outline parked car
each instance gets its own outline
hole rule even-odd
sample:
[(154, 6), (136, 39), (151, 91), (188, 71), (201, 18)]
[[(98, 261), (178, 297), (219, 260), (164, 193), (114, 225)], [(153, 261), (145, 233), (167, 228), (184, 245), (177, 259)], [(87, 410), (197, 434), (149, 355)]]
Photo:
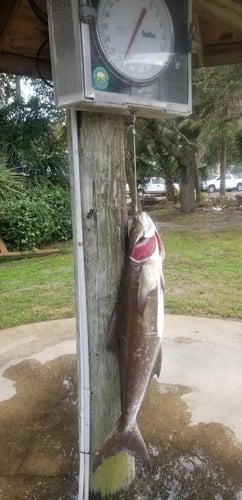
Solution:
[[(225, 179), (225, 188), (227, 191), (232, 190), (242, 191), (242, 178), (236, 178), (234, 175), (230, 174), (226, 174)], [(219, 175), (216, 177), (203, 182), (202, 185), (202, 189), (203, 191), (207, 191), (210, 193), (221, 190), (220, 189), (220, 180), (221, 176)]]
[[(151, 178), (145, 179), (144, 183), (138, 185), (138, 192), (142, 194), (159, 195), (159, 196), (166, 195), (167, 190), (166, 185), (165, 179), (162, 178), (152, 177)], [(178, 191), (179, 189), (179, 185), (175, 183), (174, 182), (174, 186)]]

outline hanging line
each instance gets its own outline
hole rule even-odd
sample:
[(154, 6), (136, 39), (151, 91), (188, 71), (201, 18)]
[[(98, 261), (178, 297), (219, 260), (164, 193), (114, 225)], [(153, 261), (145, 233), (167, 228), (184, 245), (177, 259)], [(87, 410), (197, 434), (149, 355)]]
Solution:
[(135, 215), (137, 215), (139, 211), (138, 208), (138, 197), (137, 178), (137, 164), (136, 145), (136, 116), (134, 111), (132, 114), (132, 122), (133, 142), (133, 155), (134, 171), (135, 191)]

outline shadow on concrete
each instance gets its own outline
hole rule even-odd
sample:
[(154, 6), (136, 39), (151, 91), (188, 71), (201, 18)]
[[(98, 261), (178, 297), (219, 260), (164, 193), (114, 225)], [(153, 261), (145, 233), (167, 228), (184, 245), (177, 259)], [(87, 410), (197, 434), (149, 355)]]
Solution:
[(10, 399), (0, 402), (0, 499), (5, 500), (70, 500), (76, 497), (78, 469), (78, 435), (76, 394), (77, 393), (76, 355), (64, 355), (44, 364), (32, 359), (23, 361), (6, 369), (3, 375), (6, 378), (15, 382), (16, 394)]

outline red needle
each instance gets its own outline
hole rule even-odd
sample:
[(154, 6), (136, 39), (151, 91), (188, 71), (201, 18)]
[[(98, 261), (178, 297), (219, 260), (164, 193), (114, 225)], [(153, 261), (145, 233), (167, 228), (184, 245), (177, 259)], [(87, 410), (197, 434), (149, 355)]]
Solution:
[(145, 15), (147, 11), (147, 9), (146, 8), (142, 8), (138, 19), (133, 32), (128, 46), (126, 52), (124, 56), (125, 57), (127, 56), (133, 44), (135, 38), (143, 20)]

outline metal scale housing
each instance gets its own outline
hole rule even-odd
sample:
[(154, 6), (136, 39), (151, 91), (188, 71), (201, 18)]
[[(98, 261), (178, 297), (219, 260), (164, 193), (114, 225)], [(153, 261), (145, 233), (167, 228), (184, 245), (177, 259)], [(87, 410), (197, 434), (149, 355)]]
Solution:
[[(72, 108), (81, 110), (125, 114), (133, 112), (138, 116), (158, 118), (168, 115), (188, 115), (192, 112), (191, 81), (191, 54), (189, 46), (190, 40), (192, 7), (191, 0), (165, 0), (172, 21), (174, 34), (174, 47), (168, 63), (159, 76), (154, 80), (144, 85), (123, 79), (113, 72), (99, 49), (96, 41), (95, 24), (91, 25), (79, 21), (79, 0), (48, 0), (48, 13), (51, 50), (51, 57), (56, 103), (58, 107)], [(98, 65), (106, 69), (109, 76), (109, 84), (107, 89), (103, 90), (96, 88), (93, 78), (93, 72)], [(97, 6), (97, 0), (93, 0), (93, 6)]]

